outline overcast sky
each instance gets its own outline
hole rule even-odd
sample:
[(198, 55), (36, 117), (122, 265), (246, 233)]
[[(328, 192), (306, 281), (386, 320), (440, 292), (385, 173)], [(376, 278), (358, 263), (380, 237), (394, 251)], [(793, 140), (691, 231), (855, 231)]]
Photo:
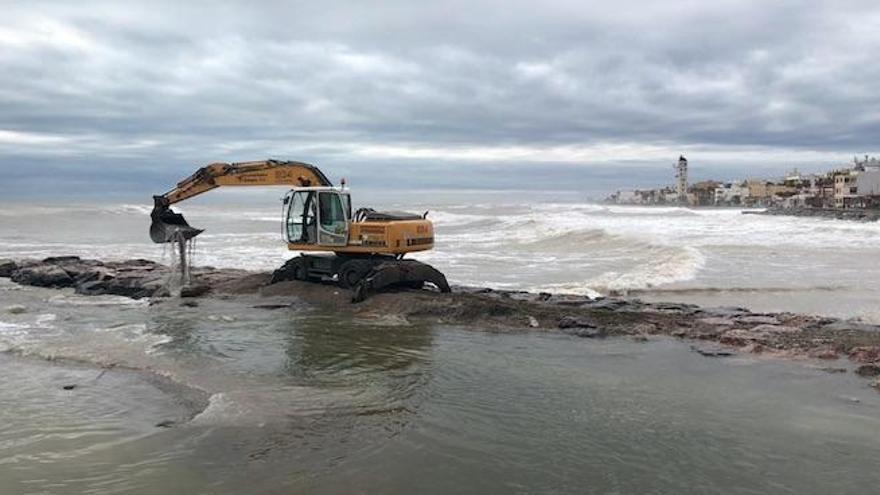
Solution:
[(774, 174), (793, 166), (816, 169), (880, 150), (880, 1), (714, 1), (430, 2), (188, 2), (0, 1), (0, 195), (83, 194), (105, 191), (155, 192), (204, 163), (278, 157), (314, 162), (334, 179), (344, 175), (365, 184), (425, 187), (598, 189), (671, 182), (671, 166), (681, 152), (689, 157), (696, 177)]

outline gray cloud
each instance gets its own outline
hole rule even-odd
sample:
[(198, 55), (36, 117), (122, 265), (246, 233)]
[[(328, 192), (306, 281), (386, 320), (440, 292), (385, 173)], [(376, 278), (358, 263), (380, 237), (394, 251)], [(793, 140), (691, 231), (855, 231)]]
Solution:
[[(276, 156), (317, 161), (333, 171), (371, 178), (366, 169), (409, 174), (411, 182), (426, 172), (434, 186), (468, 182), (468, 173), (491, 184), (497, 167), (548, 174), (539, 182), (547, 187), (571, 184), (572, 170), (599, 177), (599, 170), (645, 170), (655, 165), (663, 174), (680, 151), (707, 168), (818, 166), (848, 159), (851, 154), (875, 151), (880, 130), (880, 63), (880, 6), (874, 1), (684, 1), (662, 2), (624, 0), (608, 2), (456, 2), (412, 3), (334, 2), (255, 4), (247, 2), (18, 2), (6, 3), (0, 25), (0, 168), (23, 170), (86, 181), (110, 173), (114, 181), (169, 180), (204, 162)], [(11, 178), (0, 189), (16, 188)]]

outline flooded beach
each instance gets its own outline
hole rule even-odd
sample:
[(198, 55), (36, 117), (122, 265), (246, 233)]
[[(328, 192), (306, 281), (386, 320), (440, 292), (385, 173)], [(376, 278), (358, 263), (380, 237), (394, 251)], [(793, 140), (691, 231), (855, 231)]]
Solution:
[(3, 423), (0, 433), (0, 491), (7, 493), (236, 493), (341, 492), (386, 493), (633, 492), (651, 485), (657, 492), (756, 493), (779, 492), (815, 493), (868, 491), (879, 482), (873, 461), (880, 452), (880, 395), (853, 373), (828, 373), (828, 363), (814, 360), (787, 361), (747, 355), (711, 359), (692, 351), (686, 342), (659, 336), (640, 343), (627, 338), (587, 339), (555, 333), (412, 323), (380, 315), (336, 316), (301, 305), (271, 305), (272, 298), (200, 299), (195, 308), (170, 301), (156, 305), (107, 296), (78, 296), (68, 291), (3, 284), (3, 300), (28, 309), (2, 315)]

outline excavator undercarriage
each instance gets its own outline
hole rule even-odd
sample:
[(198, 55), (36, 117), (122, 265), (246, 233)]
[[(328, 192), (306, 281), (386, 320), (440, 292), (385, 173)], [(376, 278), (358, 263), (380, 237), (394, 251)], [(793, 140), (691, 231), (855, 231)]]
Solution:
[(289, 260), (273, 274), (272, 283), (288, 280), (313, 281), (335, 280), (342, 288), (351, 289), (353, 302), (362, 301), (371, 294), (387, 287), (421, 288), (427, 282), (443, 292), (450, 292), (450, 287), (444, 275), (430, 265), (404, 258), (405, 254), (434, 248), (433, 224), (422, 215), (378, 212), (365, 207), (352, 213), (350, 195), (346, 187), (336, 188), (317, 167), (300, 162), (268, 160), (233, 164), (215, 163), (201, 168), (164, 195), (154, 197), (150, 238), (157, 243), (178, 243), (183, 254), (185, 243), (204, 230), (191, 227), (182, 215), (170, 209), (171, 205), (220, 186), (256, 186), (289, 185), (294, 186), (284, 197), (283, 235), (289, 249), (304, 253)]
[(374, 293), (389, 287), (398, 287), (421, 289), (425, 283), (431, 283), (442, 292), (451, 292), (450, 287), (444, 275), (430, 265), (415, 260), (401, 259), (400, 257), (385, 255), (353, 256), (349, 255), (324, 255), (304, 254), (291, 259), (274, 272), (270, 284), (288, 280), (295, 280), (317, 282), (327, 279), (335, 279), (341, 287), (352, 290), (352, 302), (361, 302)]

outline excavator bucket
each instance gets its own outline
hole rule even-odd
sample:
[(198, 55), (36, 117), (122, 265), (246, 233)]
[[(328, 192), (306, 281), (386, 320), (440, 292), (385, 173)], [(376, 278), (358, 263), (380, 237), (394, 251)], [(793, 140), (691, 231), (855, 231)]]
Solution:
[(150, 236), (154, 243), (164, 243), (181, 240), (188, 240), (200, 234), (204, 230), (191, 227), (184, 218), (183, 215), (175, 212), (169, 207), (162, 197), (154, 197), (154, 208), (151, 213), (152, 222), (150, 228)]
[(395, 285), (400, 286), (420, 286), (425, 282), (433, 284), (442, 292), (449, 293), (451, 289), (445, 276), (436, 269), (429, 265), (413, 260), (402, 260), (391, 262), (385, 262), (377, 265), (356, 285), (351, 302), (360, 302), (366, 299), (371, 293), (379, 291), (386, 287)]

